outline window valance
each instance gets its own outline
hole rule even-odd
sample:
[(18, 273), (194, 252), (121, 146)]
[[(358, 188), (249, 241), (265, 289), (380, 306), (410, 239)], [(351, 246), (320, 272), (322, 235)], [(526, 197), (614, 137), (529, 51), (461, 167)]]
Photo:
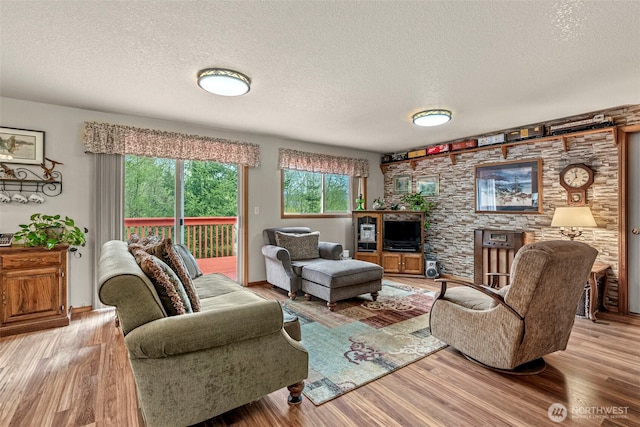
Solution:
[(288, 149), (279, 149), (279, 168), (291, 169), (312, 172), (316, 172), (346, 175), (354, 177), (368, 177), (369, 171), (369, 163), (367, 159), (362, 159), (334, 156), (322, 154), (304, 152)]
[(85, 122), (84, 137), (85, 150), (92, 153), (113, 154), (121, 154), (189, 160), (214, 161), (222, 163), (245, 165), (251, 167), (256, 167), (260, 165), (259, 145), (223, 139), (140, 128), (105, 123)]

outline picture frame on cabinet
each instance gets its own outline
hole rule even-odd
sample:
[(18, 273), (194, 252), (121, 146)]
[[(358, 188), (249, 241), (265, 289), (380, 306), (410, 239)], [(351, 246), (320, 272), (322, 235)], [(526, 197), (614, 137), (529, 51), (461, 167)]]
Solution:
[(416, 192), (426, 197), (431, 196), (435, 196), (439, 195), (439, 175), (428, 176), (418, 177), (416, 180)]
[(494, 163), (475, 166), (475, 213), (494, 213), (533, 214), (542, 213), (542, 158), (529, 160)]
[(393, 190), (395, 194), (409, 193), (411, 189), (411, 177), (408, 175), (401, 175), (393, 178)]
[(31, 164), (40, 165), (44, 160), (44, 141), (45, 131), (38, 131), (12, 128), (0, 127), (0, 162), (4, 163), (27, 164)]

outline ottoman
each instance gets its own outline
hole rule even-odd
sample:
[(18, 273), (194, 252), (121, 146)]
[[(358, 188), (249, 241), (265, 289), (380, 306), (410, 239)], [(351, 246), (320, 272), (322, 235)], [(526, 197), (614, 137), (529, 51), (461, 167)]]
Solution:
[(302, 268), (301, 277), (302, 277), (301, 288), (309, 299), (311, 295), (326, 301), (329, 310), (333, 311), (337, 301), (354, 297), (366, 293), (371, 293), (374, 302), (377, 298), (378, 292), (382, 287), (383, 268), (376, 264), (358, 260), (334, 260), (307, 265)]

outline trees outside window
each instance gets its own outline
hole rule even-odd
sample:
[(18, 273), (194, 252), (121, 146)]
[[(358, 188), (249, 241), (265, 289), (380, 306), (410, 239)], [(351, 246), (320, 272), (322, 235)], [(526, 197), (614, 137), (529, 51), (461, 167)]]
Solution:
[(350, 206), (350, 181), (347, 175), (326, 174), (320, 173), (283, 169), (282, 190), (284, 212), (283, 215), (324, 215), (347, 214)]
[(125, 218), (148, 218), (173, 217), (175, 209), (175, 160), (132, 156), (125, 156), (125, 187), (124, 202)]
[[(175, 213), (176, 160), (133, 156), (125, 156), (125, 218), (159, 218), (174, 217)], [(238, 173), (237, 166), (212, 162), (192, 161), (184, 161), (184, 213), (186, 217), (224, 217), (237, 215), (237, 197)]]

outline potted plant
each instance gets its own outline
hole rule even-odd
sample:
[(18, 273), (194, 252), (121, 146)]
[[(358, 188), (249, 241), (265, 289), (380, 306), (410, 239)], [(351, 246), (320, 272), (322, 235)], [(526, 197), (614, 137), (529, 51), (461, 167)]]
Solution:
[(380, 210), (384, 209), (385, 205), (384, 199), (380, 198), (376, 198), (375, 200), (374, 198), (372, 205), (375, 210)]
[(425, 211), (425, 222), (424, 226), (426, 230), (430, 226), (429, 215), (434, 208), (435, 208), (435, 204), (431, 201), (427, 201), (421, 193), (411, 193), (407, 194), (402, 197), (402, 202), (406, 204), (411, 210), (418, 211)]
[(37, 213), (30, 216), (31, 223), (19, 225), (20, 230), (14, 234), (15, 241), (22, 241), (24, 245), (29, 247), (42, 246), (51, 249), (57, 244), (70, 244), (69, 252), (78, 252), (78, 246), (86, 246), (86, 234), (88, 230), (86, 227), (82, 229), (76, 225), (74, 220), (66, 216), (63, 218), (59, 215), (48, 215)]

